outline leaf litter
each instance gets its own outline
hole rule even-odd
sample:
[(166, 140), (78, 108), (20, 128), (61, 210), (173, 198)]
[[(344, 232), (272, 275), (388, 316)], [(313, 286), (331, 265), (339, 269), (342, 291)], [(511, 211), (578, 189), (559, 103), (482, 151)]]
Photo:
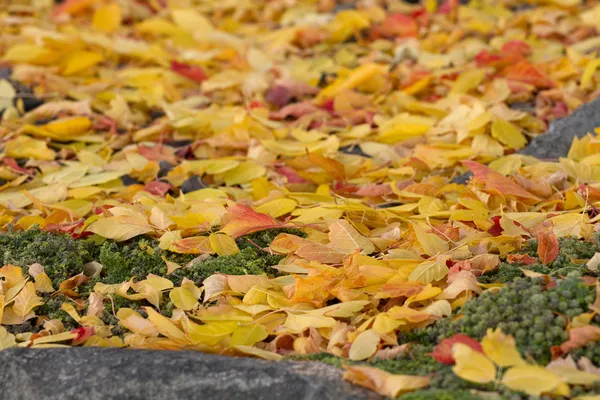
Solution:
[[(288, 356), (344, 364), (346, 379), (390, 397), (437, 398), (450, 390), (459, 398), (539, 396), (590, 399), (598, 395), (600, 309), (596, 298), (600, 191), (599, 131), (575, 140), (567, 157), (545, 161), (515, 153), (557, 119), (599, 96), (600, 5), (581, 1), (425, 1), (421, 4), (379, 1), (108, 1), (72, 0), (9, 6), (2, 14), (1, 144), (0, 207), (4, 265), (0, 270), (0, 348), (23, 347), (89, 346), (192, 350), (275, 360)], [(536, 293), (522, 301), (541, 308), (529, 314), (516, 313), (494, 323), (494, 314), (519, 284)], [(452, 180), (469, 170), (474, 177), (463, 185)]]

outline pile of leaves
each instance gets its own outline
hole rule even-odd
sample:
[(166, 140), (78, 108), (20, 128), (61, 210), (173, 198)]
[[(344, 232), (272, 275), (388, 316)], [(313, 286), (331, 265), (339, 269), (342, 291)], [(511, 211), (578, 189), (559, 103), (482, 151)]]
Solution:
[(596, 399), (600, 392), (600, 303), (598, 278), (600, 263), (600, 140), (592, 133), (574, 141), (567, 157), (545, 161), (516, 153), (551, 123), (600, 95), (600, 4), (578, 0), (492, 0), (407, 2), (379, 0), (344, 1), (326, 0), (66, 0), (58, 4), (42, 0), (1, 10), (0, 121), (0, 322), (0, 348), (86, 346), (192, 350), (236, 356), (320, 360), (346, 368), (345, 378), (390, 397), (409, 399), (544, 398)]

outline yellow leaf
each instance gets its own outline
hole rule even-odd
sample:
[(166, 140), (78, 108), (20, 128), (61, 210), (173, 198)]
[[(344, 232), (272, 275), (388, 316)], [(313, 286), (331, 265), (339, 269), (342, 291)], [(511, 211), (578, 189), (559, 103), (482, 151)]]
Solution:
[(364, 360), (372, 356), (377, 350), (379, 343), (381, 339), (379, 334), (375, 330), (369, 329), (359, 334), (354, 341), (353, 341), (349, 351), (349, 359), (355, 361)]
[(346, 253), (351, 253), (356, 250), (362, 250), (365, 254), (369, 254), (375, 251), (375, 247), (369, 239), (363, 236), (346, 220), (337, 220), (329, 226), (329, 239), (333, 248)]
[(6, 108), (13, 107), (13, 102), (16, 95), (16, 91), (10, 82), (3, 78), (0, 82), (0, 109), (4, 109)]
[(488, 383), (494, 381), (496, 376), (496, 368), (492, 362), (487, 357), (481, 353), (472, 349), (471, 347), (461, 343), (453, 344), (452, 351), (453, 356), (456, 361), (456, 364), (453, 368), (454, 373), (461, 378), (476, 383)]
[(52, 286), (52, 282), (48, 276), (45, 272), (43, 272), (35, 276), (34, 280), (35, 282), (34, 286), (35, 286), (36, 291), (44, 293), (50, 293), (55, 291), (55, 290)]
[(518, 128), (513, 124), (507, 121), (500, 119), (496, 119), (492, 122), (491, 131), (491, 135), (499, 141), (505, 145), (513, 149), (521, 149), (527, 144), (527, 140)]
[(24, 317), (32, 311), (36, 307), (40, 305), (44, 304), (42, 297), (37, 296), (34, 284), (32, 282), (28, 282), (14, 299), (13, 310), (17, 316)]
[(486, 71), (482, 69), (474, 69), (472, 70), (466, 71), (460, 74), (453, 84), (450, 91), (452, 93), (466, 93), (471, 90), (477, 88), (481, 83), (485, 77)]
[(169, 297), (175, 306), (180, 309), (187, 311), (193, 309), (198, 302), (198, 300), (193, 293), (186, 289), (181, 287), (178, 287), (171, 290)]
[(261, 358), (266, 360), (277, 361), (282, 360), (283, 356), (279, 354), (265, 350), (250, 346), (238, 345), (233, 348), (245, 354), (250, 355)]
[(414, 223), (411, 224), (414, 230), (418, 240), (424, 251), (426, 255), (433, 256), (448, 251), (449, 247), (448, 242), (433, 233), (426, 233), (421, 227)]
[(256, 212), (267, 214), (274, 218), (278, 218), (282, 216), (290, 213), (295, 210), (297, 206), (297, 201), (290, 199), (277, 199), (262, 204), (254, 208)]
[(168, 338), (173, 339), (186, 340), (186, 337), (183, 331), (182, 331), (166, 317), (160, 314), (150, 307), (144, 307), (144, 308), (148, 315), (148, 320), (155, 326), (159, 333)]
[(524, 365), (525, 363), (518, 351), (513, 337), (504, 334), (500, 328), (493, 330), (489, 328), (481, 343), (484, 353), (497, 365), (501, 367), (506, 367), (518, 365)]
[(246, 161), (241, 163), (237, 166), (235, 168), (231, 169), (224, 173), (223, 178), (226, 184), (226, 185), (230, 186), (248, 183), (253, 180), (263, 176), (266, 172), (266, 168), (253, 161)]
[(147, 221), (131, 216), (112, 216), (110, 217), (102, 218), (91, 224), (87, 229), (89, 231), (97, 234), (103, 237), (119, 241), (124, 241), (139, 235), (150, 232), (153, 230)]
[(291, 314), (289, 313), (284, 325), (290, 333), (300, 333), (306, 329), (310, 327), (319, 328), (334, 328), (337, 322), (334, 318), (328, 317), (321, 315), (313, 315)]
[(21, 135), (14, 139), (7, 141), (4, 151), (5, 156), (16, 158), (30, 158), (42, 160), (54, 160), (55, 156), (55, 152), (47, 147), (47, 145), (45, 141), (35, 139), (25, 135)]
[(209, 237), (210, 243), (211, 248), (220, 256), (230, 255), (234, 254), (239, 253), (239, 249), (234, 239), (230, 235), (216, 233), (212, 233)]
[(174, 9), (172, 12), (172, 18), (176, 25), (185, 30), (191, 32), (207, 33), (214, 30), (212, 23), (204, 16), (193, 9), (179, 8), (181, 9)]
[(35, 44), (20, 43), (12, 46), (6, 50), (4, 56), (4, 60), (13, 62), (36, 63), (36, 64), (52, 55), (51, 51)]
[(573, 385), (590, 385), (595, 382), (600, 381), (600, 376), (596, 374), (589, 372), (579, 370), (571, 366), (563, 365), (554, 365), (550, 364), (545, 368), (555, 374), (561, 378), (567, 383)]
[(255, 323), (250, 325), (240, 326), (236, 328), (232, 335), (230, 345), (233, 346), (252, 346), (257, 343), (262, 341), (267, 338), (269, 334), (266, 328), (262, 325)]
[(104, 57), (98, 53), (87, 51), (75, 51), (68, 56), (65, 62), (63, 73), (66, 76), (74, 75), (94, 66), (103, 61)]
[(151, 322), (149, 320), (145, 319), (138, 313), (134, 310), (129, 308), (124, 307), (117, 310), (117, 317), (119, 320), (119, 324), (132, 332), (143, 336), (154, 337), (158, 336), (159, 332), (155, 325)]
[(424, 388), (430, 385), (430, 378), (422, 376), (398, 375), (389, 373), (375, 367), (371, 367), (352, 365), (353, 366), (345, 365), (344, 379), (367, 388), (389, 398), (395, 398), (404, 393)]
[(151, 209), (150, 218), (150, 223), (160, 230), (166, 230), (170, 226), (175, 224), (164, 212), (163, 210), (156, 206)]
[(96, 9), (93, 16), (92, 23), (93, 27), (98, 31), (107, 33), (111, 33), (116, 31), (120, 27), (122, 18), (122, 14), (121, 9), (118, 3), (110, 3), (102, 6)]
[(543, 393), (551, 392), (563, 382), (562, 378), (554, 373), (539, 366), (529, 365), (518, 365), (509, 369), (503, 376), (502, 383), (511, 389), (518, 391), (522, 391), (533, 396), (539, 396)]
[(3, 349), (11, 348), (16, 346), (16, 343), (14, 335), (9, 333), (3, 326), (0, 326), (0, 350), (5, 350)]
[(211, 346), (216, 345), (236, 330), (238, 326), (237, 322), (233, 321), (214, 321), (207, 324), (201, 325), (192, 322), (187, 318), (182, 321), (182, 325), (189, 339), (190, 339), (195, 343), (205, 344)]
[(408, 278), (409, 282), (410, 281), (420, 282), (426, 284), (443, 279), (447, 275), (449, 271), (448, 267), (446, 266), (445, 262), (441, 262), (436, 259), (432, 260), (423, 262), (416, 267), (410, 274)]

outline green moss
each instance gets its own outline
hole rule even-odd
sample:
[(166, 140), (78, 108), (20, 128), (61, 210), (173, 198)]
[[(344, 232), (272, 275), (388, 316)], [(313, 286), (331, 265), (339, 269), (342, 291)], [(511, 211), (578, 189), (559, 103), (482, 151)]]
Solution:
[(462, 333), (479, 340), (483, 338), (489, 328), (500, 328), (506, 333), (514, 336), (519, 350), (524, 354), (531, 357), (540, 363), (550, 362), (550, 348), (567, 340), (568, 334), (565, 329), (568, 317), (573, 317), (587, 311), (589, 306), (595, 299), (593, 288), (587, 287), (579, 277), (574, 276), (567, 279), (559, 280), (556, 287), (545, 290), (543, 282), (539, 279), (518, 278), (497, 292), (486, 292), (480, 296), (466, 303), (460, 311), (461, 319), (445, 318), (422, 330), (401, 335), (400, 341), (414, 341), (424, 344), (434, 345), (443, 339), (450, 337), (457, 333)]
[[(587, 269), (585, 263), (573, 262), (577, 260), (586, 260), (592, 258), (596, 252), (600, 252), (600, 246), (594, 241), (584, 241), (571, 238), (561, 238), (559, 241), (559, 253), (554, 261), (548, 264), (543, 264), (539, 262), (529, 265), (518, 263), (513, 264), (502, 262), (497, 269), (480, 277), (479, 281), (483, 283), (491, 283), (496, 282), (505, 283), (514, 281), (517, 278), (524, 276), (521, 268), (548, 275), (555, 276), (565, 276), (573, 272), (579, 272), (583, 274), (596, 276), (597, 274)], [(537, 259), (537, 248), (538, 244), (537, 240), (530, 240), (526, 244), (521, 254), (526, 254)]]
[(10, 232), (5, 235), (0, 235), (0, 254), (2, 265), (11, 264), (25, 268), (34, 263), (40, 263), (45, 267), (45, 271), (52, 280), (54, 286), (58, 287), (61, 282), (83, 271), (83, 265), (98, 258), (99, 249), (91, 240), (75, 240), (65, 234), (53, 234), (34, 228), (23, 232)]
[[(251, 234), (237, 239), (240, 253), (228, 256), (213, 256), (203, 259), (193, 255), (178, 254), (158, 248), (158, 241), (150, 238), (138, 237), (128, 241), (119, 243), (108, 240), (98, 246), (91, 240), (82, 239), (74, 240), (70, 235), (50, 233), (34, 228), (23, 232), (11, 232), (5, 235), (0, 235), (0, 256), (3, 264), (12, 264), (25, 268), (36, 262), (42, 264), (56, 288), (65, 280), (82, 272), (85, 264), (95, 260), (104, 266), (99, 280), (108, 284), (123, 282), (134, 276), (142, 279), (151, 273), (171, 279), (175, 284), (179, 284), (184, 277), (191, 279), (198, 283), (217, 272), (236, 275), (251, 274), (266, 274), (274, 275), (278, 272), (271, 268), (283, 258), (261, 249), (267, 247), (278, 234), (286, 233), (304, 236), (302, 231), (295, 229), (273, 229)], [(183, 268), (168, 276), (164, 258), (184, 266), (196, 259), (188, 268)]]
[(165, 262), (162, 257), (164, 256), (169, 260), (184, 266), (196, 257), (193, 255), (187, 255), (174, 253), (160, 249), (156, 240), (148, 239), (142, 237), (133, 239), (123, 243), (118, 243), (111, 241), (106, 241), (100, 247), (98, 261), (103, 265), (102, 278), (102, 282), (110, 284), (123, 282), (129, 279), (133, 276), (143, 279), (150, 273), (170, 278), (174, 278), (175, 283), (180, 283), (181, 279), (167, 275), (167, 267)]
[(214, 256), (203, 260), (193, 261), (187, 269), (178, 269), (173, 275), (181, 278), (186, 277), (199, 284), (205, 279), (215, 273), (219, 272), (230, 275), (263, 274), (276, 275), (278, 271), (270, 267), (277, 264), (283, 257), (278, 255), (273, 255), (255, 247), (244, 247), (239, 253), (231, 255), (218, 257)]

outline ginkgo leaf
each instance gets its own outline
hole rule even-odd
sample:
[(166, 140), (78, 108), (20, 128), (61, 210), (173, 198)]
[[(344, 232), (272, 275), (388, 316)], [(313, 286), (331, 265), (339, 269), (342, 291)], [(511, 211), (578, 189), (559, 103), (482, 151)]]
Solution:
[(512, 367), (506, 371), (502, 379), (502, 383), (511, 389), (524, 392), (533, 396), (539, 396), (544, 393), (549, 393), (559, 386), (564, 380), (556, 374), (542, 367), (533, 365), (518, 365)]
[(456, 363), (456, 364), (453, 368), (454, 373), (461, 378), (476, 383), (486, 383), (493, 382), (496, 377), (496, 368), (492, 362), (483, 354), (462, 343), (453, 344), (452, 351), (452, 355)]
[(361, 235), (348, 221), (342, 220), (337, 220), (329, 226), (329, 234), (330, 246), (337, 250), (346, 253), (351, 253), (356, 250), (360, 250), (366, 254), (374, 253), (375, 247), (369, 239)]

